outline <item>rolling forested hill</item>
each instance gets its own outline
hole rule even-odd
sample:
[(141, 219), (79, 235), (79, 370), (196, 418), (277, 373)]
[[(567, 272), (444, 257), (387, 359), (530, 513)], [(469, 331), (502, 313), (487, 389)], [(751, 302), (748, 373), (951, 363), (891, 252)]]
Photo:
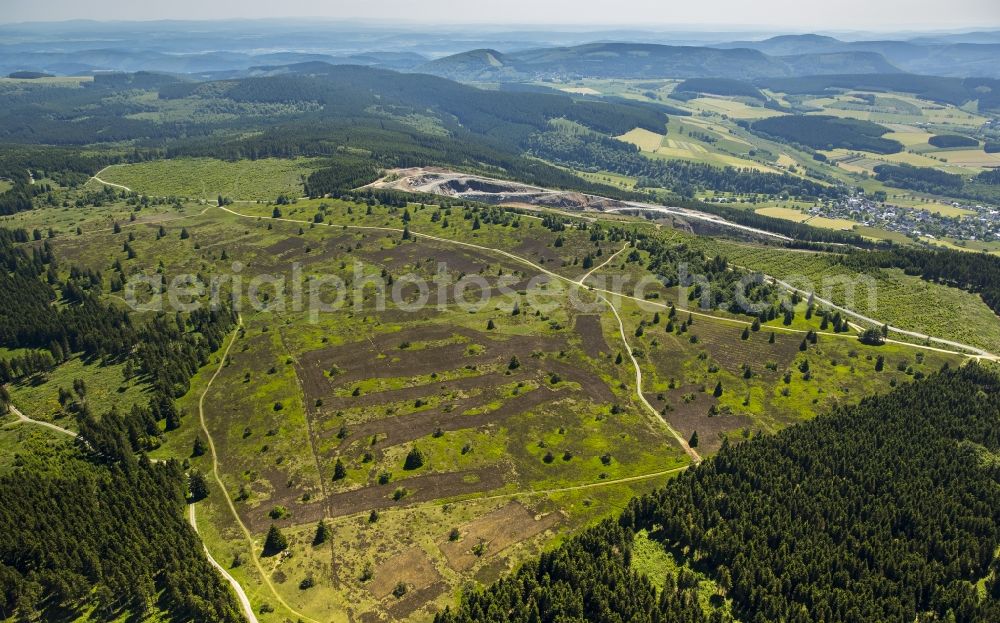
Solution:
[[(618, 98), (604, 100), (553, 92), (483, 90), (433, 76), (400, 73), (363, 67), (306, 63), (280, 75), (200, 82), (147, 73), (106, 75), (70, 88), (39, 84), (21, 84), (0, 89), (0, 141), (25, 145), (49, 144), (69, 149), (92, 144), (106, 146), (99, 157), (74, 155), (73, 170), (88, 175), (110, 163), (183, 156), (201, 156), (227, 159), (310, 156), (336, 159), (340, 170), (366, 170), (365, 176), (346, 175), (352, 184), (372, 180), (382, 168), (436, 165), (457, 167), (543, 186), (581, 190), (608, 196), (643, 196), (584, 179), (530, 156), (540, 156), (558, 164), (618, 172), (645, 180), (639, 186), (656, 186), (687, 197), (699, 189), (800, 196), (837, 196), (844, 190), (785, 173), (645, 158), (629, 144), (613, 139), (634, 129), (662, 132), (668, 123), (670, 107)], [(53, 160), (53, 149), (12, 148), (0, 165), (10, 178), (22, 178), (28, 168), (65, 170), (37, 163)], [(315, 195), (344, 190), (328, 173), (319, 173), (309, 184), (308, 193)], [(9, 202), (23, 205), (24, 186), (17, 197), (10, 192)]]
[(474, 50), (434, 60), (420, 66), (417, 70), (462, 81), (535, 80), (576, 77), (633, 79), (706, 77), (742, 79), (835, 73), (888, 73), (898, 70), (877, 53), (863, 52), (848, 52), (824, 55), (802, 54), (778, 58), (752, 49), (716, 49), (706, 47), (624, 43), (594, 43), (566, 48), (542, 48), (505, 54), (487, 49)]

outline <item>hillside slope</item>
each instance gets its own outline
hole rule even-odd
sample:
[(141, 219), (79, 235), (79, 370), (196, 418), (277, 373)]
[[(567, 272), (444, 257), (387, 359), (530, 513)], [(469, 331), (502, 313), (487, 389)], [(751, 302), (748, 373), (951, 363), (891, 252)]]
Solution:
[(587, 77), (628, 79), (709, 77), (743, 79), (837, 73), (889, 73), (900, 71), (877, 53), (865, 51), (840, 51), (833, 53), (819, 53), (805, 52), (790, 56), (772, 56), (757, 50), (746, 48), (722, 49), (705, 47), (626, 43), (594, 43), (580, 46), (536, 49), (504, 54), (491, 50), (474, 50), (434, 60), (419, 67), (420, 71), (460, 81), (537, 80)]

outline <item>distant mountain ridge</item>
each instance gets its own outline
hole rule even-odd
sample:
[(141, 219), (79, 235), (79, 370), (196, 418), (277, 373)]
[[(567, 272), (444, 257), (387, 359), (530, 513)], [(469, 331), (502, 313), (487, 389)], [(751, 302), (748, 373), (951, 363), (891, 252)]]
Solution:
[(284, 66), (312, 62), (319, 62), (336, 65), (351, 64), (404, 71), (412, 69), (426, 62), (427, 58), (415, 53), (403, 52), (371, 52), (340, 56), (300, 52), (276, 52), (259, 54), (225, 51), (177, 54), (127, 48), (107, 48), (65, 52), (23, 52), (11, 53), (0, 50), (0, 74), (24, 71), (44, 72), (62, 75), (73, 75), (115, 71), (129, 72), (142, 71), (181, 74), (200, 74), (218, 77), (227, 73), (235, 76), (259, 67)]
[(407, 72), (417, 71), (463, 81), (516, 82), (581, 78), (719, 78), (747, 80), (834, 74), (906, 73), (962, 78), (1000, 78), (1000, 31), (875, 34), (854, 41), (822, 34), (780, 34), (766, 39), (769, 33), (753, 31), (740, 34), (638, 30), (570, 32), (556, 31), (423, 31), (368, 28), (342, 24), (265, 24), (254, 22), (156, 22), (150, 23), (84, 22), (76, 23), (0, 25), (0, 75), (23, 71), (67, 75), (85, 75), (111, 71), (186, 74), (205, 79), (254, 75), (262, 67), (279, 67), (308, 62), (361, 65)]
[(776, 56), (751, 48), (723, 48), (627, 43), (594, 43), (577, 46), (535, 49), (505, 54), (492, 49), (478, 49), (433, 60), (417, 67), (417, 71), (466, 82), (482, 82), (588, 78), (614, 78), (635, 79), (708, 77), (749, 80), (758, 78), (850, 73), (893, 73), (902, 71), (874, 52), (856, 51), (810, 53)]
[(865, 53), (878, 54), (887, 62), (907, 72), (952, 77), (1000, 77), (1000, 42), (985, 33), (970, 41), (926, 38), (907, 40), (842, 41), (833, 37), (811, 34), (801, 35), (782, 35), (759, 41), (737, 41), (710, 46), (720, 49), (753, 49), (769, 55), (785, 56), (803, 54)]

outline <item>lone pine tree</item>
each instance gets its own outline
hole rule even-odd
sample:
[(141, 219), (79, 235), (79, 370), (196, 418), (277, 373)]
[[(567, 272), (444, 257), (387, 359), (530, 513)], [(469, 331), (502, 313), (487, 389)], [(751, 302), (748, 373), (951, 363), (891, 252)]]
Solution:
[(263, 551), (263, 556), (273, 556), (287, 549), (288, 545), (287, 537), (273, 524), (270, 527), (265, 540)]

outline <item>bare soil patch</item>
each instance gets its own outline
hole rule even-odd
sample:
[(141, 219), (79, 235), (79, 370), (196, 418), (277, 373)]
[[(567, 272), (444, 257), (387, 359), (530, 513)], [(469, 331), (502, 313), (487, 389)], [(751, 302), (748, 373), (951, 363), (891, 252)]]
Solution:
[[(698, 450), (703, 453), (716, 451), (721, 445), (720, 434), (750, 426), (753, 422), (748, 416), (737, 414), (721, 414), (713, 416), (708, 415), (711, 406), (717, 402), (713, 396), (699, 391), (696, 386), (685, 386), (675, 391), (673, 398), (690, 392), (695, 399), (686, 403), (682, 400), (674, 400), (674, 409), (666, 414), (666, 420), (687, 440), (693, 432), (698, 431), (699, 443)], [(646, 394), (647, 399), (655, 406), (663, 406), (654, 394)]]
[[(334, 389), (363, 379), (408, 377), (455, 369), (463, 365), (479, 366), (489, 363), (506, 363), (514, 354), (530, 369), (558, 372), (563, 378), (575, 380), (585, 387), (594, 382), (594, 377), (564, 365), (552, 358), (537, 359), (530, 356), (535, 352), (559, 352), (567, 347), (566, 337), (526, 337), (496, 338), (487, 334), (443, 324), (428, 324), (398, 332), (307, 353), (299, 358), (297, 370), (301, 379), (308, 404), (314, 404), (317, 398), (322, 399), (328, 410), (377, 404), (426, 396), (430, 387), (457, 390), (481, 387), (488, 382), (479, 377), (471, 377), (347, 398), (330, 396)], [(448, 339), (457, 336), (467, 341), (415, 349), (399, 349), (404, 342), (415, 343)], [(470, 343), (485, 347), (482, 352), (467, 356), (466, 351)], [(333, 377), (327, 376), (327, 372), (335, 368), (339, 371)], [(506, 382), (510, 377), (502, 377), (497, 383)]]
[[(375, 509), (381, 509), (469, 494), (487, 492), (502, 487), (507, 479), (512, 477), (504, 466), (492, 466), (488, 468), (446, 473), (431, 473), (391, 482), (385, 485), (368, 486), (345, 492), (332, 494), (328, 499), (332, 517), (354, 514)], [(396, 487), (406, 487), (407, 496), (398, 501), (392, 500)]]
[[(491, 558), (502, 552), (507, 548), (553, 527), (563, 521), (563, 517), (558, 511), (538, 517), (517, 501), (513, 501), (505, 506), (459, 527), (460, 537), (459, 541), (451, 541), (446, 538), (437, 544), (446, 557), (449, 566), (457, 571), (465, 571), (473, 567), (481, 558)], [(481, 544), (483, 549), (481, 556), (477, 556), (472, 550)]]
[[(410, 591), (401, 599), (397, 601), (388, 608), (388, 613), (393, 619), (400, 620), (408, 617), (413, 613), (427, 605), (430, 602), (446, 592), (448, 588), (447, 582), (439, 581), (418, 590)], [(429, 609), (428, 618), (436, 611), (436, 607), (431, 605)], [(394, 600), (390, 596), (389, 600)]]
[(345, 447), (357, 440), (377, 435), (377, 442), (370, 448), (380, 452), (389, 446), (405, 443), (424, 437), (439, 428), (444, 432), (481, 427), (500, 422), (510, 417), (527, 411), (545, 403), (559, 398), (559, 394), (545, 386), (508, 399), (499, 408), (472, 415), (462, 414), (469, 409), (479, 407), (491, 401), (495, 397), (488, 393), (481, 394), (472, 399), (455, 403), (447, 411), (441, 408), (404, 415), (373, 420), (351, 427), (351, 431), (340, 447)]
[(575, 331), (581, 338), (584, 351), (588, 356), (594, 359), (598, 359), (602, 353), (606, 353), (610, 352), (601, 325), (599, 316), (595, 314), (582, 314), (575, 317)]
[(378, 566), (375, 571), (374, 576), (367, 588), (377, 599), (382, 599), (390, 595), (395, 587), (401, 583), (405, 584), (409, 590), (419, 590), (429, 586), (440, 580), (440, 576), (426, 552), (418, 546), (414, 546), (390, 558)]

